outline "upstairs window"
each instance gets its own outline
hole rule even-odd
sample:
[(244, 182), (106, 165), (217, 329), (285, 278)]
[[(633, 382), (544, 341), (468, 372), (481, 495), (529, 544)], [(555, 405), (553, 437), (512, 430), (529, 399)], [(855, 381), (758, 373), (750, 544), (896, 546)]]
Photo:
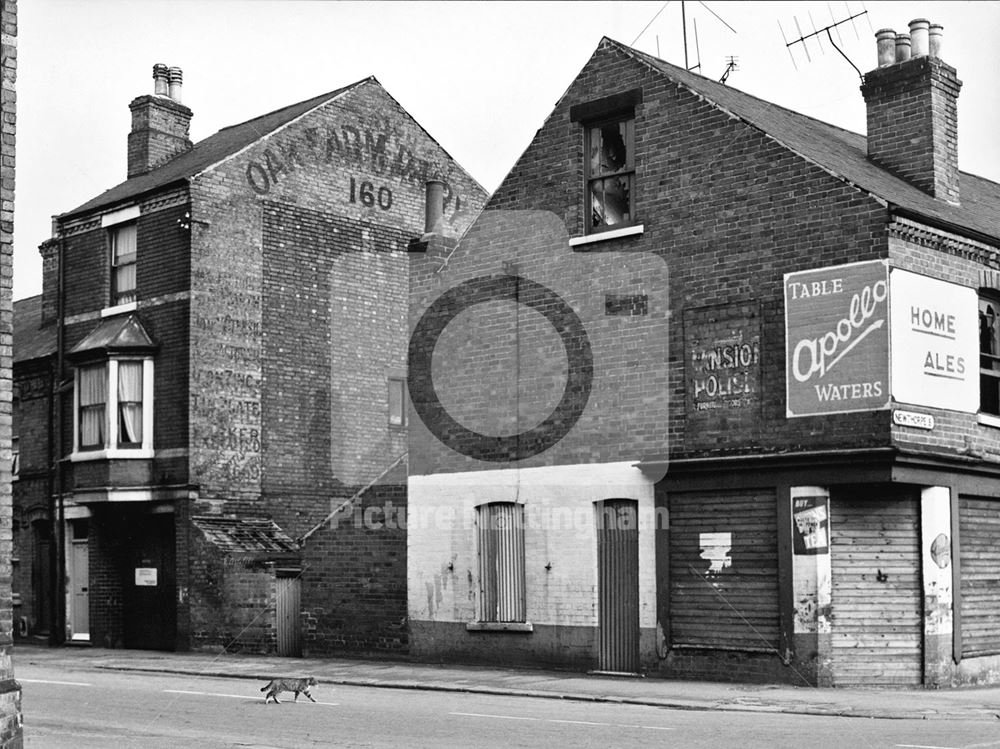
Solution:
[(108, 370), (106, 362), (101, 364), (82, 367), (78, 370), (78, 447), (82, 450), (100, 449), (106, 447), (107, 421), (106, 417)]
[(592, 233), (622, 227), (634, 223), (634, 209), (633, 202), (635, 170), (634, 165), (634, 116), (630, 115), (586, 125), (586, 155), (587, 199), (589, 206), (587, 232)]
[(981, 297), (979, 301), (980, 365), (980, 411), (985, 414), (1000, 415), (1000, 318), (1000, 298)]
[[(151, 359), (129, 359), (112, 357), (99, 363), (79, 366), (76, 371), (76, 435), (75, 446), (77, 452), (122, 450), (126, 451), (151, 450), (150, 432), (152, 415), (151, 390), (153, 364)], [(118, 456), (125, 457), (132, 453), (126, 452)]]
[(115, 226), (110, 230), (111, 278), (111, 295), (110, 304), (114, 306), (136, 301), (136, 248), (137, 232), (135, 222)]
[(19, 438), (15, 435), (12, 439), (12, 458), (11, 469), (12, 479), (15, 480), (18, 478), (19, 470)]

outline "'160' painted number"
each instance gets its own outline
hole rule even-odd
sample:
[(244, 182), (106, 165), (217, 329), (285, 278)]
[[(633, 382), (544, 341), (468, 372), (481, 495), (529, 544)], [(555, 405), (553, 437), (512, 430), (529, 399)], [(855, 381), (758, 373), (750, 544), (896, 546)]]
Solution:
[(377, 204), (380, 209), (385, 210), (389, 210), (392, 205), (393, 197), (391, 189), (385, 186), (378, 187), (377, 192), (373, 183), (366, 181), (361, 182), (359, 187), (354, 177), (350, 177), (350, 185), (349, 198), (351, 203), (359, 202), (366, 207), (372, 207)]

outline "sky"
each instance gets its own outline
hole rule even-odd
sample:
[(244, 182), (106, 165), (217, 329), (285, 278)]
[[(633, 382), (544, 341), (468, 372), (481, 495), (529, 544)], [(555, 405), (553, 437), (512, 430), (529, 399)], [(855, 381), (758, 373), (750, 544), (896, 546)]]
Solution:
[(886, 27), (905, 32), (909, 21), (921, 17), (944, 26), (943, 60), (956, 67), (963, 84), (959, 101), (959, 161), (962, 169), (1000, 182), (1000, 89), (992, 45), (1000, 30), (1000, 2), (798, 2), (662, 2), (376, 2), (269, 0), (35, 0), (19, 3), (14, 299), (41, 293), (41, 260), (36, 247), (51, 235), (51, 216), (71, 209), (124, 180), (131, 99), (152, 92), (152, 64), (162, 63), (184, 69), (183, 101), (194, 111), (190, 136), (196, 142), (225, 127), (373, 75), (488, 192), (497, 187), (605, 35), (680, 66), (685, 64), (682, 11), (687, 23), (688, 65), (718, 81), (730, 55), (739, 60), (727, 83), (769, 101), (862, 134), (866, 129), (858, 72), (821, 37), (787, 47), (785, 43), (866, 10), (867, 14), (839, 26), (833, 38), (862, 73), (877, 67), (874, 31)]

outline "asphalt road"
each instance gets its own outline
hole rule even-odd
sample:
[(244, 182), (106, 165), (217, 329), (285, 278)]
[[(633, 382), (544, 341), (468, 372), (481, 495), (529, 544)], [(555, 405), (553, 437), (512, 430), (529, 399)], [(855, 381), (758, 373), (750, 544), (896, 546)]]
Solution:
[(898, 749), (1000, 749), (1000, 722), (884, 720), (723, 711), (688, 711), (642, 706), (427, 691), (317, 685), (312, 692), (317, 704), (305, 700), (264, 705), (258, 681), (94, 670), (62, 670), (24, 664), (16, 669), (23, 687), (24, 735), (27, 749), (144, 748), (176, 747), (266, 749), (306, 749), (310, 747), (559, 747), (590, 748), (664, 746), (696, 749), (793, 747), (797, 749), (841, 749), (879, 747)]

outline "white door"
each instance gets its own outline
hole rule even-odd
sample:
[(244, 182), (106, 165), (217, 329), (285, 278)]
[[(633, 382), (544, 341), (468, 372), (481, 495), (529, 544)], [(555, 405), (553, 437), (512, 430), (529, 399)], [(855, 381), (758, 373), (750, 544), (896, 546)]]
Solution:
[(73, 640), (89, 640), (89, 552), (87, 540), (72, 540), (71, 547), (69, 576), (70, 598), (70, 614), (71, 636)]

